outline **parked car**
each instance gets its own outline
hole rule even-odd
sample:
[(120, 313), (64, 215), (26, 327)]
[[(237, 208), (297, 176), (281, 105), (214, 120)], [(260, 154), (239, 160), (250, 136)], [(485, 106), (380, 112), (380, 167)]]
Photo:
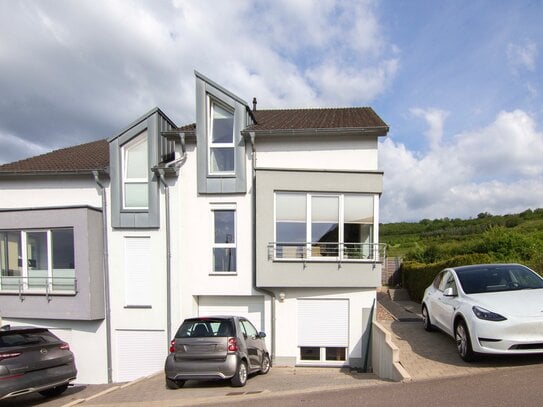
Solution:
[(213, 316), (215, 317), (191, 318), (184, 321), (171, 342), (170, 351), (165, 363), (165, 374), (166, 386), (171, 389), (177, 389), (183, 386), (186, 380), (201, 380), (230, 379), (232, 387), (243, 387), (246, 383), (248, 374), (259, 372), (263, 374), (267, 374), (271, 366), (271, 360), (265, 342), (265, 333), (257, 331), (250, 321), (245, 318), (236, 316)]
[(66, 390), (70, 382), (75, 380), (77, 373), (74, 356), (67, 344), (45, 328), (27, 327), (17, 327), (3, 326), (0, 330), (0, 400), (33, 392), (38, 392), (44, 396), (51, 397), (59, 395)]
[(425, 330), (430, 331), (436, 327), (455, 338), (459, 356), (466, 361), (473, 361), (481, 354), (514, 354), (543, 353), (543, 278), (525, 266), (517, 264), (485, 264), (448, 268), (440, 272), (429, 287), (425, 291), (422, 303), (422, 313)]

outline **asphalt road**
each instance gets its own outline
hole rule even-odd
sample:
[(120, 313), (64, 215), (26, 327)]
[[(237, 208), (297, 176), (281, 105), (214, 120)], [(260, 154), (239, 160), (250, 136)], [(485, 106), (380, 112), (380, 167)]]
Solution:
[(543, 406), (543, 365), (528, 366), (468, 376), (418, 381), (409, 383), (401, 383), (346, 390), (308, 393), (300, 395), (294, 395), (228, 402), (221, 403), (221, 407), (234, 406), (238, 407), (259, 405), (259, 407), (272, 406), (286, 407), (291, 406), (339, 406), (344, 407), (351, 406), (364, 407), (381, 406), (394, 407), (459, 406), (463, 407), (472, 406), (482, 407), (489, 406)]

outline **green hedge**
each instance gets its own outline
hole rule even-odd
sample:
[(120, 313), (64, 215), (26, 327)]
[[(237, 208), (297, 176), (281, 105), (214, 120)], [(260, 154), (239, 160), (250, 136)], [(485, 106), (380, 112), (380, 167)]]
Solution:
[(445, 268), (473, 264), (493, 263), (491, 256), (487, 254), (468, 254), (454, 257), (445, 261), (429, 264), (420, 263), (411, 261), (402, 263), (401, 269), (402, 281), (402, 286), (408, 290), (410, 297), (413, 301), (421, 302), (425, 290), (432, 282), (438, 273)]

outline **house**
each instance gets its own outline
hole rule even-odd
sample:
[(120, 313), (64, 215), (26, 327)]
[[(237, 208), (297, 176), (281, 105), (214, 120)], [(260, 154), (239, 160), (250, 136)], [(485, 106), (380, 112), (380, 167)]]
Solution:
[(189, 316), (233, 313), (248, 317), (259, 330), (265, 331), (275, 365), (363, 366), (369, 351), (368, 331), (385, 253), (378, 240), (379, 206), (383, 175), (377, 164), (378, 138), (387, 134), (388, 127), (371, 108), (259, 110), (211, 80), (196, 71), (196, 123), (179, 127), (158, 108), (151, 110), (112, 137), (0, 166), (0, 314), (5, 324), (46, 326), (70, 343), (78, 363), (80, 383), (123, 382), (161, 370), (170, 341), (181, 321)]

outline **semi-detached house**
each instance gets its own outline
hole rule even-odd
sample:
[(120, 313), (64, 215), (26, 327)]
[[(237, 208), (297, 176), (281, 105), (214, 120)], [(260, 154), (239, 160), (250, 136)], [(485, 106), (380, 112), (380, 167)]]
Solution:
[(0, 166), (0, 315), (4, 324), (45, 326), (70, 343), (76, 356), (81, 384), (126, 381), (161, 370), (173, 334), (183, 318), (215, 314), (236, 314), (248, 317), (258, 329), (266, 332), (268, 345), (276, 365), (363, 366), (368, 350), (369, 329), (384, 253), (378, 239), (379, 203), (384, 175), (377, 167), (378, 138), (387, 134), (388, 127), (370, 107), (275, 110), (260, 110), (196, 72), (196, 123), (179, 127), (156, 107), (110, 138), (68, 148)]

